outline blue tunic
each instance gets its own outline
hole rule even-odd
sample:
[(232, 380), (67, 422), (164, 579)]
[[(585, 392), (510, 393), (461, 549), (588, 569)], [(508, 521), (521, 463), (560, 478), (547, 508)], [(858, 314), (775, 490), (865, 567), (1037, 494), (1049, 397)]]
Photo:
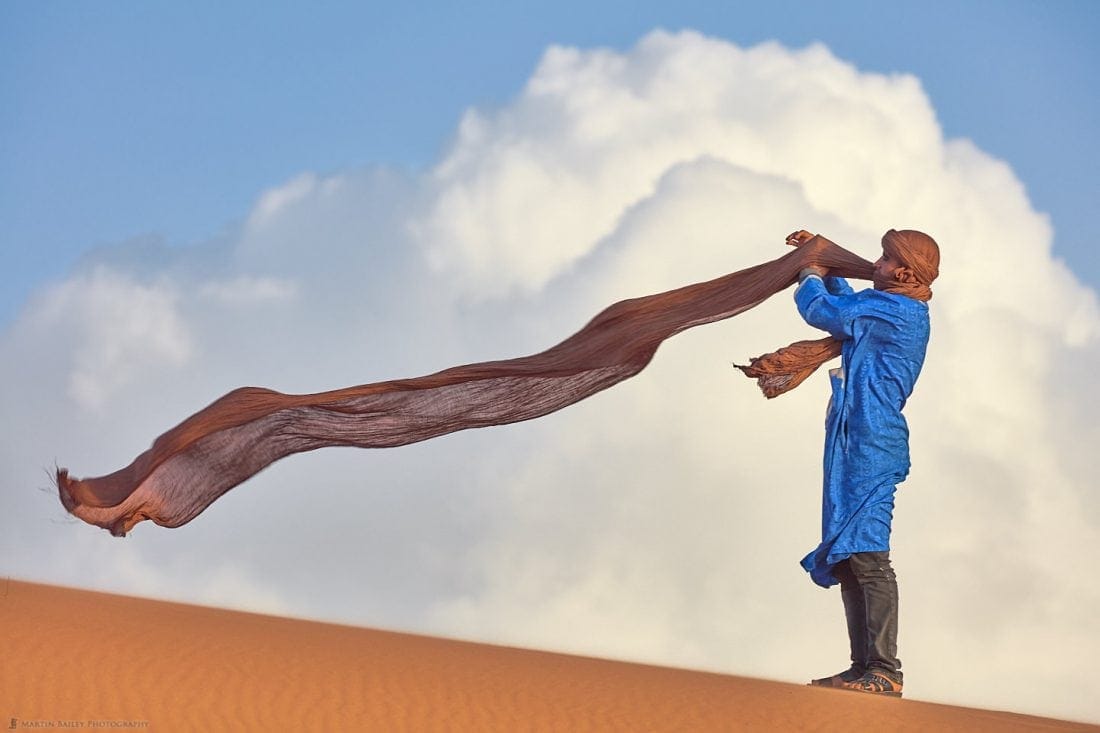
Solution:
[(795, 292), (796, 306), (806, 322), (842, 341), (842, 367), (830, 371), (832, 394), (826, 416), (821, 544), (800, 562), (816, 584), (827, 587), (838, 583), (831, 570), (837, 563), (858, 552), (888, 551), (896, 485), (905, 479), (910, 467), (907, 423), (901, 413), (924, 363), (929, 333), (928, 304), (908, 297), (871, 289), (856, 292), (841, 278), (806, 277)]

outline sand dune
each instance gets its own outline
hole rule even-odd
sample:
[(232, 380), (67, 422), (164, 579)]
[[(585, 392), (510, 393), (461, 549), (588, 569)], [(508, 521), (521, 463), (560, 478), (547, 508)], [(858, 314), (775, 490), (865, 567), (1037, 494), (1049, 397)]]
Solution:
[(1014, 714), (868, 696), (781, 683), (333, 625), (0, 579), (0, 730), (303, 731), (782, 731), (786, 730), (967, 731), (1100, 731), (1100, 727)]

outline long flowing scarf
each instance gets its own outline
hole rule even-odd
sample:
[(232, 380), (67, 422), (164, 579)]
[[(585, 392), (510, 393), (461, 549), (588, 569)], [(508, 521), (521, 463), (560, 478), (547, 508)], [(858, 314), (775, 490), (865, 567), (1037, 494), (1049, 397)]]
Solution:
[[(146, 518), (166, 527), (177, 527), (193, 519), (220, 496), (284, 456), (329, 446), (390, 447), (421, 441), (460, 430), (531, 420), (570, 405), (641, 372), (664, 340), (684, 330), (740, 314), (795, 283), (802, 268), (813, 263), (841, 276), (871, 279), (873, 264), (820, 236), (775, 260), (704, 282), (653, 295), (617, 302), (599, 313), (580, 331), (552, 348), (530, 356), (460, 366), (417, 378), (380, 382), (309, 395), (292, 395), (255, 387), (235, 389), (165, 433), (127, 467), (102, 477), (75, 479), (59, 468), (56, 480), (61, 502), (72, 515), (121, 537)], [(837, 345), (808, 347), (796, 345), (753, 361), (766, 392), (793, 388), (826, 359), (839, 352)]]

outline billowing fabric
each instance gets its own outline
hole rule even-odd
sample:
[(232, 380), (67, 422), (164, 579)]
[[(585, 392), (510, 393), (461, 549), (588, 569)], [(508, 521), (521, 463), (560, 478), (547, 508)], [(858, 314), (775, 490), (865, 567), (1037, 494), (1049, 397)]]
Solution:
[(827, 268), (831, 273), (869, 279), (873, 268), (869, 262), (819, 235), (778, 259), (705, 282), (662, 293), (619, 302), (603, 310), (575, 335), (543, 352), (519, 358), (460, 366), (427, 376), (368, 384), (318, 394), (292, 395), (250, 386), (232, 391), (157, 438), (151, 447), (124, 468), (103, 477), (76, 479), (60, 468), (57, 473), (58, 497), (69, 512), (120, 537), (146, 518), (162, 526), (175, 527), (190, 521), (219, 497), (275, 461), (292, 454), (330, 446), (387, 447), (407, 444), (462, 430), (532, 419), (571, 405), (642, 371), (664, 340), (689, 328), (737, 315), (795, 283), (800, 269), (812, 264)]
[(776, 351), (751, 359), (748, 365), (733, 365), (750, 378), (754, 378), (765, 397), (772, 399), (795, 388), (819, 368), (823, 364), (841, 354), (841, 342), (831, 336), (815, 340), (804, 340), (793, 343)]
[(913, 389), (924, 361), (929, 334), (928, 304), (903, 295), (872, 289), (856, 292), (840, 277), (807, 277), (796, 290), (795, 299), (800, 314), (811, 325), (827, 332), (841, 343), (841, 367), (831, 370), (832, 395), (826, 417), (821, 544), (801, 561), (816, 583), (825, 587), (838, 583), (831, 570), (837, 563), (857, 552), (888, 551), (896, 485), (905, 479), (910, 467), (908, 429), (902, 410)]

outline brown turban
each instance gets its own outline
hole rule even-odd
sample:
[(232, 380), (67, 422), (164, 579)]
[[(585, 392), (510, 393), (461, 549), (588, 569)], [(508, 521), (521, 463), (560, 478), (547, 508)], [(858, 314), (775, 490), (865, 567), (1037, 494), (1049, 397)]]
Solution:
[(883, 252), (889, 257), (898, 261), (910, 271), (885, 282), (875, 279), (876, 288), (889, 292), (894, 292), (922, 301), (930, 300), (932, 296), (930, 285), (938, 277), (940, 255), (937, 243), (928, 235), (916, 230), (895, 230), (891, 229), (882, 236)]

